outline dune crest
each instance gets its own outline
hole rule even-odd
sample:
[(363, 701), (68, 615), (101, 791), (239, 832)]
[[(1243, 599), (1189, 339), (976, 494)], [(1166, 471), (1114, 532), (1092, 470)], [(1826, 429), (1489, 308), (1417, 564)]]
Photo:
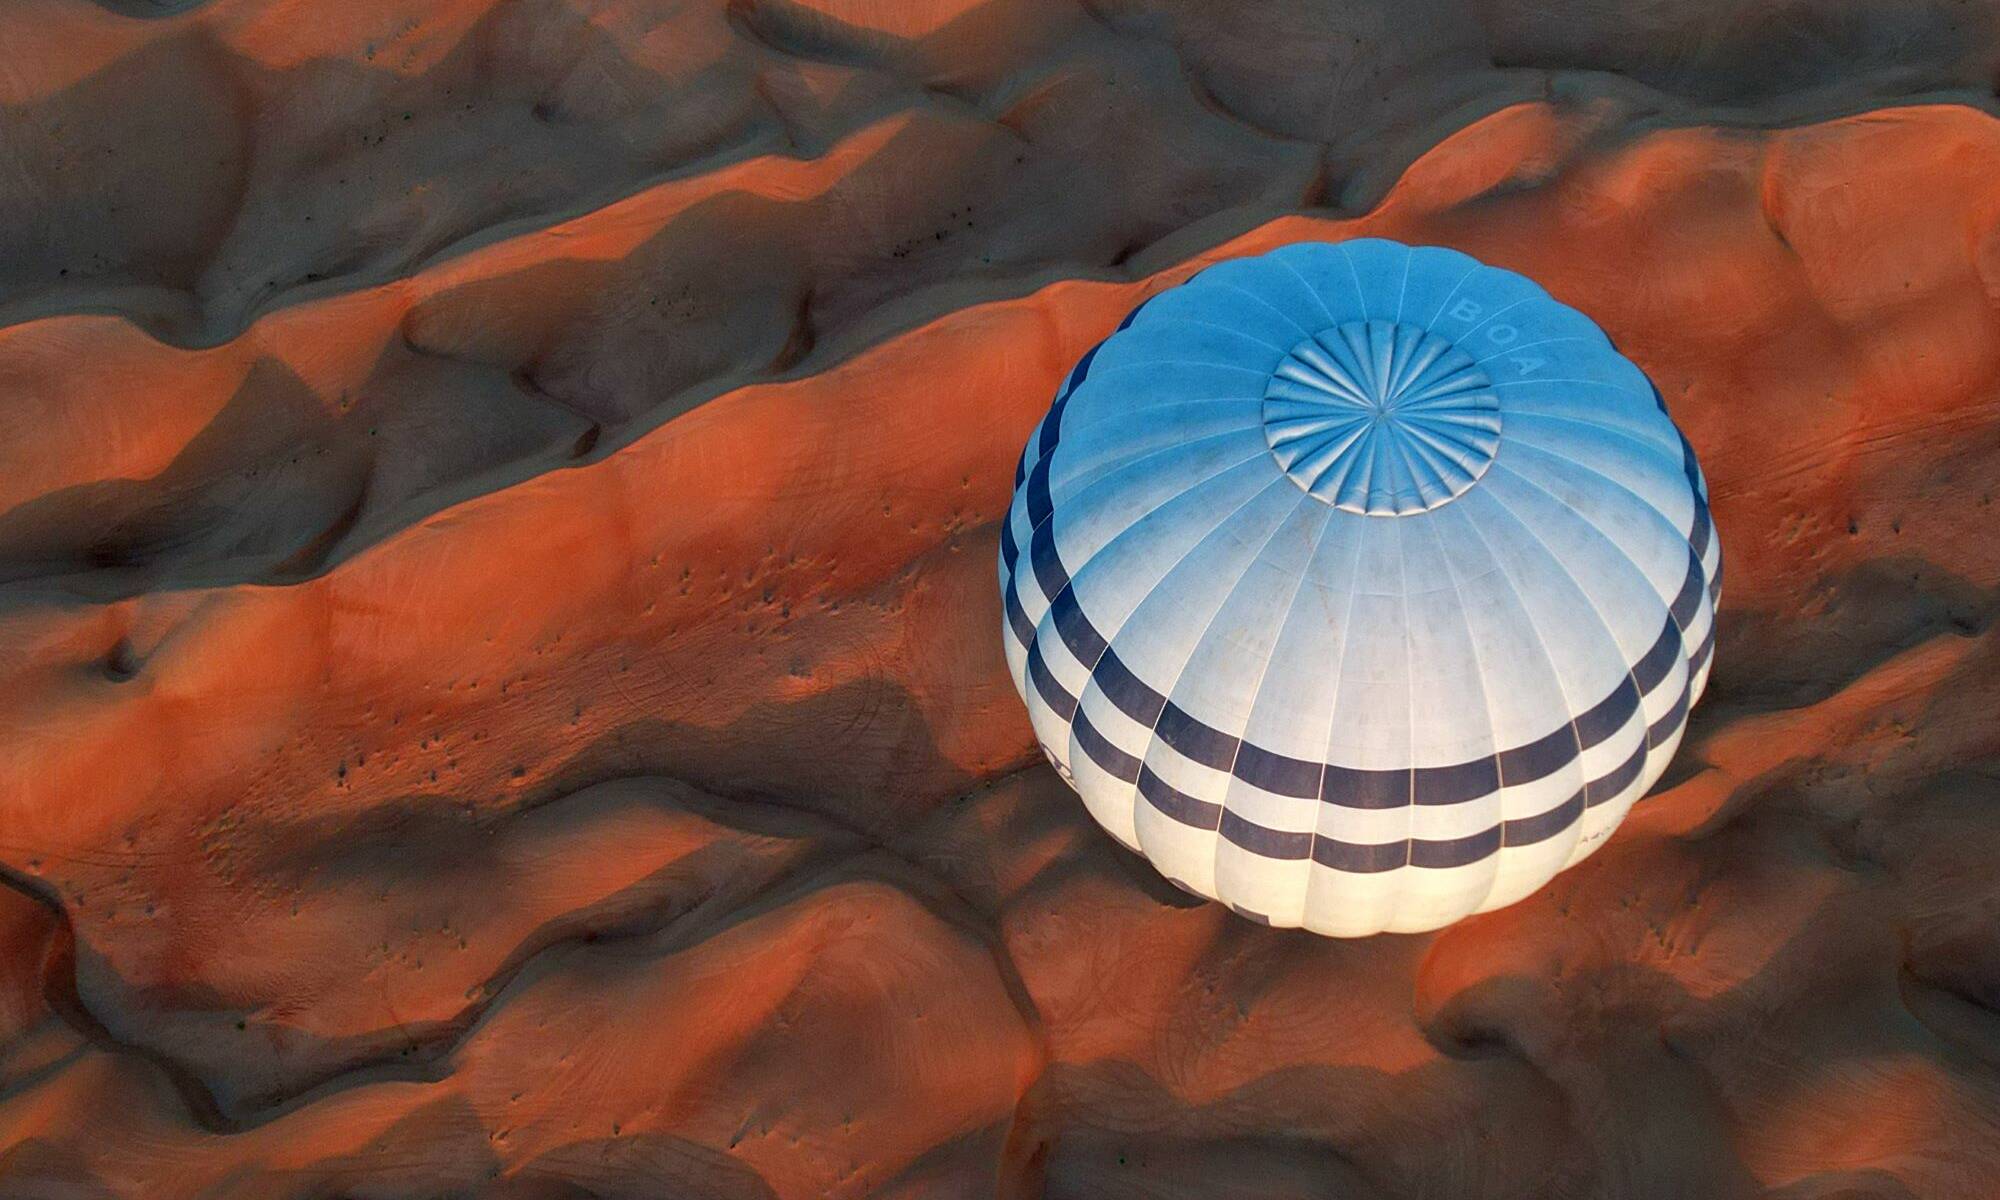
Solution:
[[(1863, 5), (1848, 25), (1795, 8), (1740, 29), (1719, 3), (1648, 14), (1438, 6), (1427, 38), (1367, 5), (1337, 23), (1294, 6), (1034, 2), (410, 5), (35, 3), (0, 17), (39, 47), (0, 72), (0, 381), (17, 419), (0, 428), (0, 1190), (0, 1194), (563, 1196), (1983, 1195), (2000, 1172), (2000, 953), (1995, 953), (2000, 599), (2000, 143), (1984, 17)], [(1593, 317), (1658, 384), (1707, 471), (1729, 571), (1715, 676), (1674, 767), (1599, 854), (1519, 904), (1432, 935), (1335, 944), (1255, 927), (1173, 890), (1103, 836), (1040, 758), (1003, 663), (992, 564), (1016, 455), (1064, 372), (1135, 303), (1220, 258), (1363, 234), (1454, 247), (1530, 276)], [(1819, 30), (1773, 79), (1748, 70), (1798, 19)]]

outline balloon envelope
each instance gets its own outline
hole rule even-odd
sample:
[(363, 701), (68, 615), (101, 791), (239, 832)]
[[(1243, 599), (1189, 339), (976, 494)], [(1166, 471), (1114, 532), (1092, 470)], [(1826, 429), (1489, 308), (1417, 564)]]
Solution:
[(1721, 559), (1698, 462), (1649, 381), (1588, 319), (1525, 278), (1450, 250), (1369, 240), (1297, 245), (1215, 266), (1141, 305), (1069, 374), (1021, 458), (999, 556), (1008, 661), (1043, 749), (1100, 824), (1180, 886), (1266, 923), (1340, 936), (1429, 929), (1521, 899), (1596, 849), (1667, 766), (1709, 672)]

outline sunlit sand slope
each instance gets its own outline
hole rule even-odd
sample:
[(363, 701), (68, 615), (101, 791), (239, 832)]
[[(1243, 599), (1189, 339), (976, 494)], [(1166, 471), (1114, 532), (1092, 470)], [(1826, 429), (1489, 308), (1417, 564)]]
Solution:
[[(1917, 5), (1624, 15), (1601, 3), (1472, 16), (1469, 8), (1088, 3), (315, 4), (27, 0), (1, 15), (0, 199), (0, 1196), (188, 1197), (1454, 1196), (1985, 1197), (2000, 1174), (2000, 466), (2000, 143), (1986, 14)], [(1101, 833), (1040, 757), (1003, 664), (993, 558), (1017, 451), (1067, 368), (1136, 302), (1221, 257), (1362, 234), (1449, 245), (1532, 276), (1589, 314), (1655, 379), (1710, 477), (1729, 578), (1714, 679), (1673, 770), (1601, 853), (1524, 902), (1434, 935), (1342, 943), (1257, 927), (1175, 891)]]

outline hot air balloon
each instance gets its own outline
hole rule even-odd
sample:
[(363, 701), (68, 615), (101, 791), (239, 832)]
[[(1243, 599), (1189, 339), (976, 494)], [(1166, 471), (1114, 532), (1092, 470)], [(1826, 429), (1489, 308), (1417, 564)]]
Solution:
[(1701, 468), (1651, 382), (1584, 316), (1524, 277), (1447, 249), (1369, 240), (1298, 244), (1213, 266), (1142, 304), (1071, 370), (1023, 452), (999, 550), (1007, 659), (1043, 750), (1098, 823), (1179, 886), (1263, 923), (1337, 936), (1430, 930), (1522, 899), (1598, 848), (1668, 765), (1709, 673), (1722, 565)]

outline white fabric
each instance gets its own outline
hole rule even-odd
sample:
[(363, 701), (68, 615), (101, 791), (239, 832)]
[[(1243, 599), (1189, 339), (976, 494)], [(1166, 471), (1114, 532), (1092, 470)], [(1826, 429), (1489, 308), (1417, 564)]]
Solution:
[(1100, 823), (1182, 886), (1265, 922), (1343, 936), (1428, 929), (1522, 898), (1595, 848), (1664, 769), (1708, 674), (1721, 562), (1698, 465), (1649, 382), (1587, 319), (1524, 278), (1449, 250), (1372, 240), (1300, 245), (1218, 265), (1142, 306), (1071, 373), (1024, 453), (1000, 551), (1009, 663), (1045, 751)]

